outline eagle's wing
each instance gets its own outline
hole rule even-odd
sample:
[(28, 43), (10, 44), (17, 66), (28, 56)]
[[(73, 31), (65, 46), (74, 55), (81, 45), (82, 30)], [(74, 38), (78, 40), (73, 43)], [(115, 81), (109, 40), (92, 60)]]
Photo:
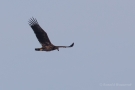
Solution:
[(42, 46), (51, 44), (51, 43), (46, 32), (42, 29), (35, 18), (31, 18), (29, 21), (29, 24), (33, 30), (38, 40), (41, 44)]
[(74, 43), (73, 43), (69, 46), (57, 46), (55, 47), (62, 48), (67, 48), (75, 46), (74, 45)]

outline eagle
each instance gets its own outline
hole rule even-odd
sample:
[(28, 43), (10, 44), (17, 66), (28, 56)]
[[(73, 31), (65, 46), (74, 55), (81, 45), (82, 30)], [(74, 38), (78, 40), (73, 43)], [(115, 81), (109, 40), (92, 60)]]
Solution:
[(35, 51), (49, 51), (58, 50), (59, 52), (59, 48), (69, 48), (74, 46), (74, 43), (73, 43), (69, 46), (56, 46), (52, 44), (46, 32), (42, 29), (38, 23), (37, 19), (32, 17), (32, 19), (31, 17), (29, 21), (28, 21), (30, 26), (34, 32), (36, 36), (42, 47), (40, 48), (35, 48)]

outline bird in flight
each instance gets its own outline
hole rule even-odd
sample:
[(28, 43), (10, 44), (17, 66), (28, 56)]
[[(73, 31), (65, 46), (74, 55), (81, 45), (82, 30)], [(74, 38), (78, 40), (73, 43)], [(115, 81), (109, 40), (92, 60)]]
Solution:
[(59, 48), (67, 48), (75, 46), (74, 45), (74, 43), (73, 43), (69, 46), (57, 46), (53, 45), (49, 39), (49, 38), (46, 32), (41, 28), (36, 19), (32, 17), (32, 19), (31, 17), (29, 21), (28, 21), (30, 26), (33, 30), (38, 40), (42, 46), (41, 48), (35, 48), (35, 51), (49, 51), (58, 50), (59, 52)]

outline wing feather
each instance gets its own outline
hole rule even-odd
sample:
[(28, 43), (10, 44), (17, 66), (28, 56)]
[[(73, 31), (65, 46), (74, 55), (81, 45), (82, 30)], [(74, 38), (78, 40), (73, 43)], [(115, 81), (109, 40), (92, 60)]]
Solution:
[(41, 44), (43, 47), (43, 45), (47, 45), (51, 44), (51, 43), (47, 34), (40, 26), (35, 18), (32, 17), (31, 19), (30, 17), (29, 24), (33, 30), (38, 40)]
[(69, 46), (56, 46), (59, 48), (67, 48), (75, 46), (74, 45), (74, 43), (73, 43)]

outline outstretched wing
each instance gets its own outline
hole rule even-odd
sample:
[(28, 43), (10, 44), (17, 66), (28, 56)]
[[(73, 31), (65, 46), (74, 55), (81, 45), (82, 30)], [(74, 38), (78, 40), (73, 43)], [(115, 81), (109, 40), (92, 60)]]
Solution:
[(73, 43), (69, 46), (57, 46), (55, 47), (62, 48), (67, 48), (75, 46), (74, 45), (74, 43)]
[(46, 32), (41, 28), (36, 19), (32, 17), (31, 19), (30, 17), (29, 24), (33, 30), (38, 40), (41, 44), (43, 47), (43, 45), (47, 45), (51, 44), (51, 43)]

